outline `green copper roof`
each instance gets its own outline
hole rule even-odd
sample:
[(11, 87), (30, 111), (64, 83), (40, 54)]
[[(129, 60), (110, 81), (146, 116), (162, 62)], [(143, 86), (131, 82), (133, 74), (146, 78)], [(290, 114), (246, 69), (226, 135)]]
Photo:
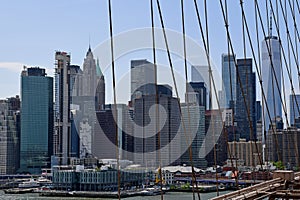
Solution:
[(103, 75), (101, 70), (100, 67), (99, 63), (99, 59), (97, 57), (96, 68), (96, 72), (97, 76), (102, 76)]

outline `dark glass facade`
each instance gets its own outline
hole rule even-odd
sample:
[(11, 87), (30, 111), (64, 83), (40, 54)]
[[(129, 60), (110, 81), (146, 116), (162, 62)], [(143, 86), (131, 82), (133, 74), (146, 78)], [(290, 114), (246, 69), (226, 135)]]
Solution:
[(188, 88), (188, 92), (194, 92), (198, 94), (197, 97), (199, 107), (200, 106), (204, 106), (206, 111), (207, 107), (208, 109), (207, 102), (207, 97), (208, 95), (206, 85), (204, 82), (190, 82), (188, 85), (187, 90)]
[[(41, 172), (41, 168), (49, 167), (50, 163), (50, 157), (53, 152), (53, 113), (53, 78), (45, 76), (44, 69), (37, 68), (31, 68), (30, 73), (23, 71), (21, 78), (21, 125), (20, 158), (20, 172), (28, 172), (32, 174), (37, 174)], [(35, 73), (31, 72), (34, 69)]]
[(237, 128), (241, 138), (248, 140), (256, 140), (256, 94), (255, 75), (252, 71), (252, 59), (237, 59), (237, 69), (236, 73), (237, 81), (236, 92), (236, 98), (235, 120), (237, 123)]

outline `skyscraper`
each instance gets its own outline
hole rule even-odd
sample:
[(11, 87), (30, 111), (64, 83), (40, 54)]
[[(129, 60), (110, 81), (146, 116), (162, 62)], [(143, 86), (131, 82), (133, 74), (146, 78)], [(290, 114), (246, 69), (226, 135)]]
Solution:
[(82, 87), (82, 71), (78, 65), (69, 65), (69, 85), (70, 93), (69, 91), (70, 99), (70, 124), (71, 122), (70, 131), (70, 143), (69, 156), (72, 157), (78, 157), (79, 155), (79, 131), (77, 127), (78, 127), (75, 118), (74, 120), (74, 115), (75, 117), (77, 113), (76, 110), (76, 106), (72, 103), (76, 100), (74, 98), (82, 93), (83, 88)]
[[(236, 98), (235, 119), (237, 123), (238, 131), (240, 133), (240, 137), (248, 140), (256, 140), (256, 112), (255, 114), (256, 106), (256, 91), (255, 74), (252, 70), (252, 59), (238, 59), (237, 61), (236, 78), (237, 76), (236, 85)], [(252, 131), (250, 127), (251, 122)]]
[[(282, 117), (281, 98), (280, 100), (281, 90), (281, 61), (281, 57), (280, 44), (278, 39), (276, 36), (272, 36), (271, 29), (269, 35), (262, 42), (261, 52), (262, 64), (262, 80), (263, 88), (266, 99), (266, 101), (262, 98), (263, 120), (262, 120), (266, 131), (268, 131), (270, 123), (270, 119), (267, 110), (267, 105), (270, 114), (271, 120), (275, 119), (277, 116)], [(278, 91), (277, 82), (279, 87)]]
[[(151, 90), (153, 84), (155, 84), (155, 77), (154, 64), (144, 59), (141, 60), (132, 60), (131, 63), (131, 99), (134, 100), (137, 96), (146, 95), (151, 95), (155, 94), (155, 90)], [(141, 91), (141, 87), (143, 87), (143, 91)], [(151, 87), (148, 90), (147, 86)]]
[(89, 48), (86, 54), (86, 58), (84, 59), (83, 66), (83, 88), (84, 88), (82, 92), (83, 92), (83, 95), (81, 96), (95, 96), (96, 90), (97, 81), (96, 72), (96, 62), (93, 56), (93, 54), (90, 47)]
[(236, 82), (237, 84), (236, 74), (235, 57), (234, 55), (222, 54), (222, 76), (223, 86), (222, 91), (223, 89), (222, 96), (223, 94), (222, 99), (225, 102), (221, 102), (225, 107), (226, 108), (230, 108), (230, 105), (231, 103), (236, 101)]
[(83, 88), (82, 96), (79, 98), (81, 99), (80, 108), (82, 118), (80, 120), (80, 157), (90, 156), (92, 153), (92, 145), (93, 143), (92, 138), (96, 138), (95, 133), (96, 111), (104, 109), (105, 103), (105, 81), (99, 65), (99, 60), (95, 61), (94, 57), (90, 46), (87, 52), (83, 64), (83, 72), (82, 76)]
[[(115, 105), (108, 104), (105, 109), (96, 112), (97, 118), (97, 123), (95, 126), (95, 132), (92, 143), (92, 154), (99, 158), (107, 159), (111, 159), (116, 158), (116, 133), (118, 136), (118, 146), (120, 150), (119, 153), (119, 159), (128, 159), (132, 160), (132, 148), (133, 150), (132, 143), (128, 140), (132, 134), (127, 131), (132, 131), (132, 128), (127, 126), (132, 125), (132, 121), (129, 115), (129, 109), (127, 105), (123, 104), (116, 104), (117, 114), (117, 119), (115, 113)], [(116, 129), (116, 124), (117, 126), (117, 132)]]
[(191, 68), (191, 81), (194, 82), (205, 82), (207, 85), (209, 82), (209, 70), (208, 66), (192, 65)]
[(28, 172), (33, 174), (37, 174), (41, 172), (41, 168), (50, 167), (50, 157), (53, 152), (53, 77), (46, 77), (45, 69), (37, 68), (29, 68), (22, 71), (21, 78), (21, 124), (20, 157), (20, 172)]
[(211, 109), (212, 106), (210, 100), (209, 95), (210, 91), (209, 85), (210, 87), (210, 79), (209, 68), (208, 66), (192, 65), (191, 68), (191, 82), (195, 83), (199, 82), (203, 82), (206, 88), (206, 97), (203, 96), (204, 99), (205, 97), (206, 103), (205, 101), (206, 108), (204, 109)]
[(68, 164), (70, 155), (71, 143), (71, 115), (70, 111), (71, 97), (70, 93), (71, 89), (70, 82), (70, 56), (65, 52), (59, 52), (59, 51), (55, 53), (55, 86), (55, 121), (54, 144), (54, 155), (60, 159), (58, 159), (60, 164)]
[[(192, 157), (194, 166), (203, 168), (207, 167), (207, 163), (205, 159), (206, 154), (201, 154), (200, 149), (203, 144), (204, 146), (205, 130), (205, 111), (204, 106), (200, 106), (197, 104), (192, 104), (188, 105), (186, 104), (182, 104), (181, 106), (182, 116), (182, 120), (184, 120), (186, 130), (182, 129), (180, 133), (181, 135), (181, 151), (183, 154), (181, 157), (181, 164), (185, 164), (190, 165), (190, 163), (189, 146), (187, 146), (187, 142), (191, 142), (191, 144), (190, 145), (192, 152)], [(191, 141), (192, 137), (193, 135), (194, 137), (192, 141)]]
[(99, 60), (97, 60), (97, 65), (92, 52), (90, 45), (83, 63), (83, 70), (81, 70), (79, 66), (69, 65), (70, 82), (69, 84), (71, 89), (70, 93), (71, 121), (71, 151), (68, 155), (82, 158), (86, 157), (91, 156), (92, 152), (92, 139), (94, 136), (95, 131), (96, 115), (96, 111), (104, 109), (105, 101), (105, 81), (99, 65)]
[(289, 121), (291, 126), (294, 125), (295, 125), (295, 119), (299, 118), (300, 114), (299, 111), (300, 113), (300, 94), (294, 94), (296, 95), (291, 94), (290, 97), (290, 121)]
[[(135, 99), (134, 110), (134, 121), (136, 125), (134, 129), (134, 150), (135, 154), (134, 161), (139, 164), (146, 166), (158, 167), (160, 160), (162, 165), (176, 164), (180, 164), (180, 138), (176, 140), (175, 137), (179, 130), (180, 122), (180, 115), (178, 99), (167, 95), (162, 94), (157, 97), (154, 95), (146, 95), (139, 98)], [(155, 108), (156, 102), (159, 104), (159, 111), (157, 113)], [(158, 136), (158, 126), (160, 130), (160, 139)], [(157, 154), (160, 150), (161, 157)]]
[[(187, 89), (188, 89), (187, 93), (186, 100), (187, 103), (191, 103), (196, 100), (198, 105), (200, 106), (204, 106), (205, 110), (208, 109), (207, 100), (208, 95), (207, 90), (208, 92), (205, 82), (189, 82), (188, 85)], [(187, 102), (187, 97), (189, 97), (189, 102)]]
[[(205, 147), (205, 151), (204, 153), (206, 154), (205, 158), (207, 163), (207, 166), (222, 165), (227, 158), (227, 145), (226, 141), (230, 139), (230, 138), (229, 134), (227, 139), (227, 136), (223, 133), (225, 133), (223, 125), (222, 112), (221, 110), (207, 110), (205, 113), (205, 132), (206, 136), (204, 141)], [(216, 156), (216, 161), (215, 159)]]
[(0, 100), (0, 158), (1, 156), (0, 163), (0, 174), (15, 174), (19, 167), (20, 151), (19, 143), (20, 131), (20, 102), (19, 95), (15, 97), (9, 98), (4, 100)]

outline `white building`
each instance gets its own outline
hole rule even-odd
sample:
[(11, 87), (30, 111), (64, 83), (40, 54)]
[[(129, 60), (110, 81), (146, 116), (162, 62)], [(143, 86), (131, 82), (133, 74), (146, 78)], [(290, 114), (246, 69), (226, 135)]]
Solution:
[[(187, 174), (185, 175), (190, 176), (192, 173), (192, 167), (190, 166), (166, 166), (168, 167), (164, 167), (161, 169), (163, 180), (163, 182), (166, 184), (174, 184), (175, 182), (174, 176), (175, 177), (176, 175), (180, 175)], [(204, 173), (204, 171), (198, 168), (194, 167), (194, 172), (197, 173), (201, 172)]]

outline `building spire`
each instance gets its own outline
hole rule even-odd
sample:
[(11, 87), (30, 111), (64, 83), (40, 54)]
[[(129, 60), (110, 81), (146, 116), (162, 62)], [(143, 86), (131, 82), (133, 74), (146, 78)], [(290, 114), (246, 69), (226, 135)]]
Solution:
[(89, 51), (91, 49), (90, 46), (90, 33), (89, 36)]
[(90, 33), (89, 35), (89, 45), (88, 52), (87, 53), (91, 52), (91, 44), (90, 39), (91, 41), (90, 37)]
[(89, 47), (86, 55), (87, 57), (89, 53), (92, 53), (91, 49), (90, 40), (90, 34), (89, 37)]

